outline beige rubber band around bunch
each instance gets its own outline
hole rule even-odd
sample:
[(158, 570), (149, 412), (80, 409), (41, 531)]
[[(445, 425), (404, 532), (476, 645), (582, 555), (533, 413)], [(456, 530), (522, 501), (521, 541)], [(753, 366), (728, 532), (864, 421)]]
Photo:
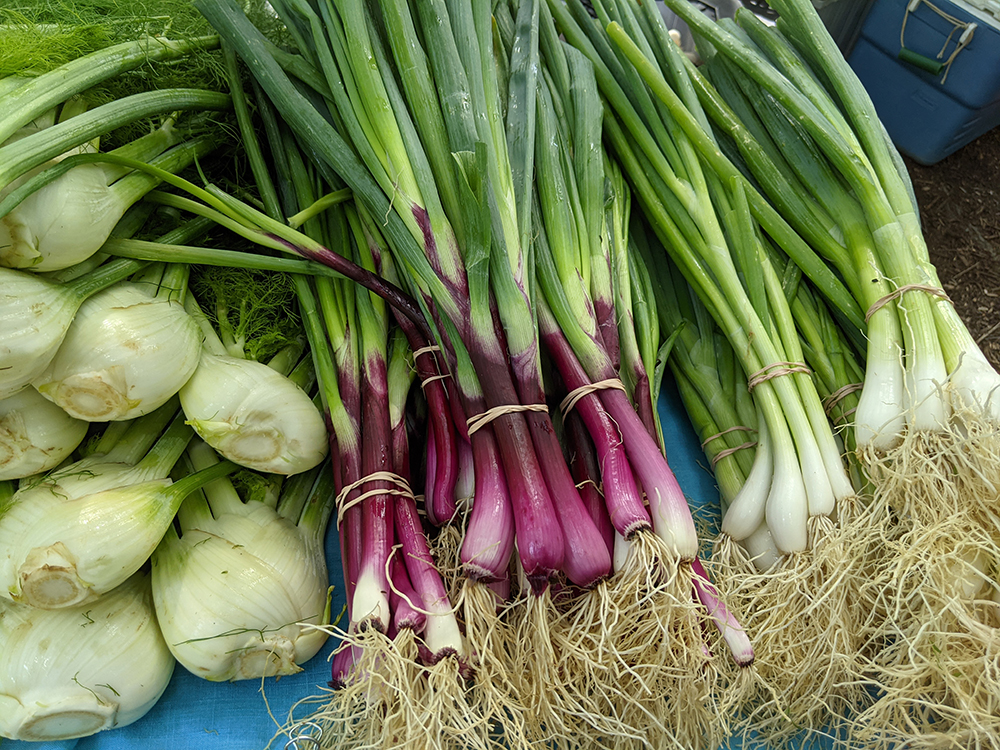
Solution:
[(622, 381), (617, 378), (612, 378), (581, 386), (569, 392), (565, 398), (560, 402), (560, 411), (564, 418), (573, 409), (580, 399), (590, 394), (601, 390), (610, 389), (620, 390), (627, 393), (626, 389)]
[[(386, 471), (378, 471), (365, 476), (346, 486), (341, 490), (336, 499), (336, 504), (338, 509), (337, 518), (337, 525), (339, 529), (346, 511), (362, 502), (369, 497), (381, 494), (386, 494), (416, 499), (407, 480), (395, 473)], [(364, 484), (373, 481), (385, 481), (394, 484), (398, 489), (375, 489), (365, 492), (345, 503), (347, 495)]]
[(829, 417), (832, 417), (832, 412), (835, 406), (843, 399), (853, 393), (863, 389), (863, 383), (852, 383), (844, 386), (839, 389), (823, 400), (823, 406), (826, 413)]
[(441, 350), (440, 346), (436, 345), (431, 345), (419, 348), (413, 351), (413, 355), (414, 359), (423, 354), (433, 353), (436, 352), (440, 352)]
[(480, 414), (474, 416), (467, 419), (467, 425), (469, 436), (497, 418), (505, 414), (531, 411), (536, 412), (548, 412), (548, 407), (544, 404), (512, 404), (493, 407)]
[(877, 311), (890, 302), (901, 297), (905, 293), (911, 291), (923, 291), (951, 302), (951, 300), (947, 293), (941, 288), (928, 285), (918, 284), (907, 284), (899, 287), (892, 292), (877, 300), (871, 305), (865, 315), (866, 324)]
[(752, 428), (744, 426), (734, 426), (717, 433), (707, 438), (701, 442), (701, 449), (704, 450), (710, 442), (727, 434), (738, 431), (752, 432), (756, 432), (756, 430)]
[(747, 391), (751, 391), (756, 387), (762, 383), (773, 378), (796, 373), (810, 374), (813, 372), (803, 363), (784, 361), (780, 361), (769, 364), (756, 372), (748, 379)]
[(429, 384), (441, 380), (445, 379), (451, 376), (450, 373), (445, 373), (432, 376), (420, 381), (420, 387), (425, 388)]
[(757, 441), (750, 441), (732, 448), (724, 449), (711, 458), (711, 462), (713, 470), (722, 459), (744, 449), (755, 447), (758, 445)]

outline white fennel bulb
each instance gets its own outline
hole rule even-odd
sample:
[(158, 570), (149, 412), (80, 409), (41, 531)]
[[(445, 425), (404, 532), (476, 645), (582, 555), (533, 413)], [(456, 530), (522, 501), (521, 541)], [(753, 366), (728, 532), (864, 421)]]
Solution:
[[(92, 602), (121, 584), (147, 560), (166, 531), (185, 495), (207, 480), (202, 472), (174, 483), (165, 476), (173, 462), (165, 466), (145, 461), (134, 466), (118, 463), (103, 463), (98, 459), (85, 459), (18, 490), (0, 509), (0, 595), (39, 608), (54, 609)], [(233, 465), (221, 464), (213, 469), (215, 477), (228, 473)]]
[(0, 220), (0, 265), (37, 271), (50, 271), (64, 268), (87, 259), (96, 252), (107, 239), (111, 231), (128, 207), (109, 185), (108, 175), (101, 164), (83, 164), (73, 168), (29, 196)]
[(234, 463), (262, 472), (291, 475), (306, 471), (318, 465), (328, 452), (328, 437), (323, 417), (306, 393), (286, 377), (265, 365), (254, 361), (210, 353), (206, 350), (195, 373), (180, 391), (181, 405), (188, 420), (202, 439)]
[(257, 500), (242, 502), (227, 479), (204, 487), (212, 510), (202, 497), (190, 496), (179, 513), (180, 535), (172, 526), (152, 556), (153, 596), (161, 628), (175, 658), (193, 674), (212, 681), (248, 679), (291, 674), (301, 671), (300, 665), (316, 654), (328, 636), (316, 626), (326, 625), (329, 617), (328, 578), (322, 541), (333, 502), (332, 472), (325, 466), (316, 482), (314, 471), (287, 481), (277, 509)]
[(24, 388), (47, 367), (63, 340), (83, 300), (73, 288), (46, 280), (29, 273), (0, 267), (0, 399), (10, 396)]
[(128, 420), (150, 412), (162, 405), (181, 388), (198, 366), (201, 349), (201, 340), (197, 325), (187, 314), (179, 302), (151, 294), (142, 286), (124, 281), (97, 293), (82, 304), (60, 348), (45, 370), (32, 380), (39, 392), (76, 418), (88, 421), (111, 421)]
[(5, 399), (0, 399), (0, 481), (27, 477), (55, 468), (74, 451), (86, 436), (88, 423), (75, 419), (40, 395), (34, 388), (26, 388)]
[(38, 741), (56, 741), (88, 736), (102, 730), (128, 725), (145, 715), (162, 695), (171, 677), (175, 663), (156, 624), (150, 593), (149, 575), (138, 574), (93, 604), (55, 611), (38, 609), (0, 599), (0, 736), (11, 739)]

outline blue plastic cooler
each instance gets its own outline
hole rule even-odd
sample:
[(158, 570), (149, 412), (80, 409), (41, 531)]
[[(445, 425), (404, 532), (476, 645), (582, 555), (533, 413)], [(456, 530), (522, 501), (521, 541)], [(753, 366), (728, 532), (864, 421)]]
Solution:
[(923, 164), (933, 164), (1000, 124), (1000, 19), (961, 0), (875, 0), (848, 61), (868, 91), (889, 134), (899, 150)]

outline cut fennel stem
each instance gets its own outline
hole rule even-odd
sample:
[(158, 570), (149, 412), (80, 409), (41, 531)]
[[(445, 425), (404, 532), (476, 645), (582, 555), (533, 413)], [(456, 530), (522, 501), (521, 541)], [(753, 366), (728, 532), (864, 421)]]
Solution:
[(34, 388), (25, 388), (14, 395), (0, 401), (0, 481), (27, 477), (53, 469), (69, 456), (83, 440), (87, 432), (87, 423), (73, 418), (64, 411), (44, 398)]
[(50, 612), (0, 599), (0, 737), (32, 741), (58, 741), (88, 736), (105, 729), (127, 725), (143, 717), (163, 694), (175, 665), (154, 617), (148, 574), (138, 573), (112, 592), (85, 606)]

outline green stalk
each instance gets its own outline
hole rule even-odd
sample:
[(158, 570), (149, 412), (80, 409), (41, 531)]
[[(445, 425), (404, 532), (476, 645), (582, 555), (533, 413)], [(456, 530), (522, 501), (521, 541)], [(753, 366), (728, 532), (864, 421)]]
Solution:
[(433, 297), (442, 310), (442, 314), (459, 316), (453, 306), (447, 304), (448, 294), (401, 218), (392, 211), (390, 202), (352, 149), (321, 113), (314, 108), (309, 100), (296, 90), (278, 64), (268, 53), (263, 37), (239, 9), (224, 0), (197, 0), (196, 5), (249, 65), (253, 74), (297, 135), (316, 149), (316, 157), (337, 172), (371, 213), (386, 219), (386, 231), (395, 250), (412, 270), (414, 280), (423, 294)]
[(219, 43), (217, 35), (178, 41), (154, 36), (113, 46), (81, 57), (43, 75), (28, 79), (9, 93), (4, 93), (0, 99), (0, 143), (4, 142), (16, 131), (49, 109), (102, 81), (150, 62), (175, 59), (196, 50), (209, 50)]
[[(244, 508), (244, 503), (230, 480), (225, 476), (202, 486), (202, 492), (212, 515), (216, 518), (224, 514), (239, 514)], [(192, 441), (186, 450), (185, 456), (190, 463), (192, 471), (196, 472), (222, 463), (222, 458), (206, 443), (198, 438)]]
[[(457, 183), (444, 115), (439, 104), (436, 84), (427, 55), (422, 48), (408, 3), (401, 0), (380, 0), (388, 39), (414, 121), (427, 152), (427, 156), (445, 211), (450, 218), (459, 216)], [(461, 225), (452, 221), (461, 245), (464, 234)]]
[(318, 198), (311, 204), (301, 210), (292, 216), (288, 217), (287, 222), (292, 228), (298, 228), (308, 220), (334, 206), (339, 205), (347, 201), (351, 200), (353, 196), (350, 190), (345, 188), (328, 193)]
[[(864, 322), (860, 309), (843, 285), (825, 264), (785, 222), (781, 217), (760, 195), (756, 190), (721, 153), (664, 79), (620, 27), (613, 24), (608, 28), (608, 33), (639, 72), (654, 93), (668, 108), (678, 125), (724, 182), (735, 179), (743, 185), (755, 217), (765, 231), (774, 238), (786, 253), (796, 261), (807, 275), (858, 328), (863, 330)], [(641, 134), (636, 141), (646, 150)]]
[(343, 279), (343, 275), (320, 263), (299, 259), (261, 255), (256, 253), (182, 245), (170, 243), (129, 239), (109, 239), (102, 248), (102, 251), (114, 256), (139, 260), (253, 269)]
[[(714, 476), (723, 499), (723, 505), (728, 507), (745, 483), (748, 470), (744, 470), (742, 463), (749, 462), (746, 457), (752, 457), (752, 451), (739, 450), (728, 454), (716, 462), (716, 457), (724, 450), (731, 450), (749, 441), (739, 439), (739, 435), (746, 436), (753, 433), (731, 432), (709, 439), (737, 424), (727, 425), (716, 422), (711, 411), (702, 400), (698, 391), (681, 368), (671, 363), (671, 369), (686, 412), (699, 438), (704, 444), (703, 450), (711, 463)], [(726, 513), (724, 506), (722, 516)]]
[(13, 143), (0, 148), (0, 186), (6, 186), (17, 177), (76, 146), (96, 136), (138, 119), (176, 110), (195, 109), (222, 110), (229, 106), (230, 100), (227, 95), (206, 91), (182, 89), (166, 89), (135, 94), (96, 108)]

